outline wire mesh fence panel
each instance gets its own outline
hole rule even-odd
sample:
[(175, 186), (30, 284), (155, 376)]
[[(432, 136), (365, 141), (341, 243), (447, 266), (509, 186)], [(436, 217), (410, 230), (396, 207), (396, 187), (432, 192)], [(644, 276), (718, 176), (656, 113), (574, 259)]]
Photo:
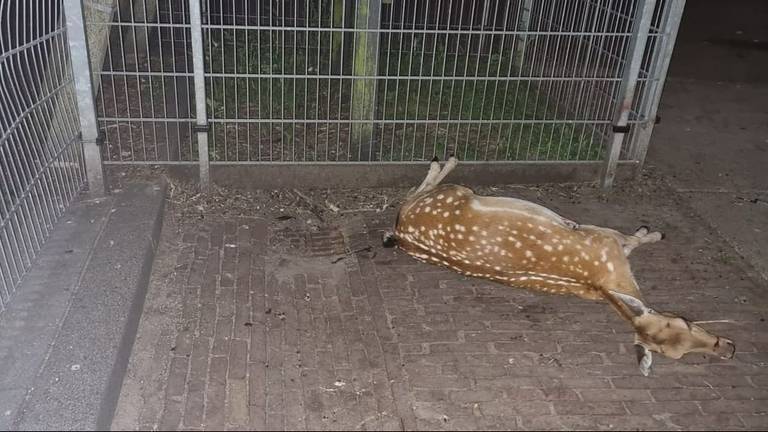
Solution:
[(118, 2), (111, 20), (95, 23), (108, 27), (108, 40), (99, 74), (100, 85), (97, 96), (97, 113), (104, 142), (104, 163), (164, 161), (169, 162), (189, 162), (197, 159), (192, 130), (194, 106), (188, 1), (172, 0), (129, 0)]
[[(201, 0), (210, 161), (214, 163), (283, 162), (416, 161), (453, 153), (469, 161), (593, 161), (602, 159), (618, 105), (620, 87), (641, 0)], [(159, 162), (184, 163), (198, 160), (193, 138), (194, 92), (190, 42), (189, 0), (124, 0), (111, 21), (112, 32), (103, 70), (98, 114), (107, 140), (105, 160), (113, 162)], [(663, 50), (672, 30), (665, 26), (669, 9), (676, 0), (658, 0), (629, 123), (645, 122), (658, 92)]]
[(85, 184), (73, 81), (61, 0), (0, 0), (0, 82), (0, 311), (2, 311), (49, 235), (55, 223)]

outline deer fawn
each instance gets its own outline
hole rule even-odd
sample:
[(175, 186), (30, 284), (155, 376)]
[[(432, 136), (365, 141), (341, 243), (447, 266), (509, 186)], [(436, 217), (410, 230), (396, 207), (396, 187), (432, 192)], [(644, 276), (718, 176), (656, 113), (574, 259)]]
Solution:
[(577, 224), (542, 206), (519, 199), (476, 195), (469, 188), (455, 185), (438, 185), (458, 163), (452, 156), (441, 170), (437, 158), (433, 159), (427, 176), (419, 187), (411, 191), (399, 211), (394, 233), (386, 233), (384, 240), (385, 246), (397, 246), (416, 259), (448, 267), (465, 275), (492, 280), (507, 285), (557, 294), (572, 294), (585, 299), (606, 301), (634, 328), (636, 353), (641, 373), (647, 376), (650, 371), (653, 351), (675, 359), (692, 352), (702, 352), (730, 359), (735, 355), (735, 345), (731, 340), (711, 334), (695, 323), (673, 314), (658, 312), (646, 306), (630, 268), (627, 257), (636, 246), (661, 240), (663, 235), (641, 226), (633, 235), (626, 235), (608, 228)]

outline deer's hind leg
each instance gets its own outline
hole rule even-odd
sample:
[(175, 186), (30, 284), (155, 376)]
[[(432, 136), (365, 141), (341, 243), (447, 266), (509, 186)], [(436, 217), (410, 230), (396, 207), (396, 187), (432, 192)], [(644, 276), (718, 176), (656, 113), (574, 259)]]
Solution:
[(414, 194), (419, 193), (423, 191), (432, 189), (437, 183), (435, 181), (439, 175), (441, 171), (439, 160), (436, 155), (432, 160), (426, 177), (416, 190), (411, 193)]
[(650, 228), (646, 226), (642, 226), (637, 229), (635, 233), (631, 235), (622, 235), (621, 242), (625, 255), (629, 256), (632, 251), (641, 244), (658, 242), (664, 238), (663, 234), (659, 232), (650, 232)]
[(453, 156), (451, 156), (442, 168), (440, 167), (438, 158), (436, 156), (431, 162), (430, 167), (427, 175), (420, 186), (410, 194), (413, 195), (421, 192), (433, 190), (457, 165), (459, 161)]
[[(412, 189), (408, 192), (406, 200), (413, 198), (416, 195), (422, 192), (426, 192), (435, 188), (449, 172), (453, 170), (457, 164), (455, 157), (451, 156), (442, 169), (440, 168), (439, 159), (436, 155), (432, 160), (427, 175), (420, 185), (416, 189)], [(394, 233), (392, 230), (388, 230), (383, 233), (382, 241), (383, 247), (393, 247), (396, 243), (396, 238)]]
[(452, 155), (451, 155), (448, 160), (434, 180), (433, 187), (438, 185), (458, 164), (458, 160)]

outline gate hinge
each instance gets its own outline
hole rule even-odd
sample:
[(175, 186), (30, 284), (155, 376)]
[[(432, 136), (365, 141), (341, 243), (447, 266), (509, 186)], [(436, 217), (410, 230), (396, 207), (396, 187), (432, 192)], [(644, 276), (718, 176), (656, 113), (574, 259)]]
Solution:
[[(106, 140), (106, 136), (100, 129), (92, 142), (94, 144), (99, 147), (103, 145)], [(84, 142), (84, 139), (82, 131), (78, 131), (80, 132), (77, 132), (77, 139), (82, 142)]]

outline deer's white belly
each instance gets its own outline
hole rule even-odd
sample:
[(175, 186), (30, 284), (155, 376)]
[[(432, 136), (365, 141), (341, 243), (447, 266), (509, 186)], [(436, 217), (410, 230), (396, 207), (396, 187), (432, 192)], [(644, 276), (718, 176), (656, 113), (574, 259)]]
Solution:
[(571, 227), (576, 224), (572, 222), (549, 209), (540, 205), (520, 199), (504, 197), (496, 197), (474, 196), (469, 204), (471, 209), (482, 213), (495, 212), (501, 212), (514, 213), (516, 216), (554, 223), (566, 227)]

